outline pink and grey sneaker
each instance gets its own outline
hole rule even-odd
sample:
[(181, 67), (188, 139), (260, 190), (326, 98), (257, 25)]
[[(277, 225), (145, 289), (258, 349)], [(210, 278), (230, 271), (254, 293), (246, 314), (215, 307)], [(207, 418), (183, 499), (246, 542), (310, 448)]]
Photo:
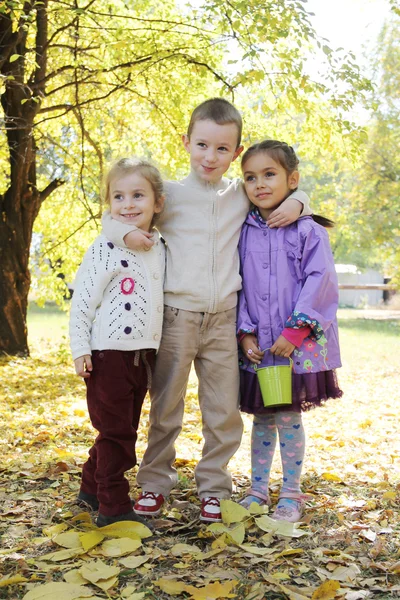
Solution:
[(164, 503), (164, 495), (146, 491), (142, 491), (135, 503), (133, 509), (136, 514), (142, 515), (150, 517), (157, 516), (160, 514), (162, 507)]
[(283, 492), (280, 496), (275, 511), (271, 514), (271, 518), (275, 520), (281, 520), (291, 522), (299, 522), (304, 513), (305, 503), (308, 498), (305, 494), (293, 492)]
[(256, 503), (260, 506), (270, 506), (271, 502), (268, 494), (264, 494), (260, 492), (256, 491), (252, 489), (248, 489), (244, 497), (239, 503), (243, 508), (249, 509), (252, 503)]
[(216, 497), (206, 497), (201, 500), (201, 509), (200, 520), (204, 522), (221, 522), (222, 520), (220, 505), (220, 499)]

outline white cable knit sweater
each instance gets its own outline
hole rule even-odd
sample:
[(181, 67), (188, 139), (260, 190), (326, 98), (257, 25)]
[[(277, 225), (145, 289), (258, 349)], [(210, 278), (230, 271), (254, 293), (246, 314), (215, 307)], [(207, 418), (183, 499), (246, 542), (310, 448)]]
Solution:
[(76, 275), (70, 318), (70, 341), (73, 359), (90, 354), (92, 350), (123, 350), (158, 349), (160, 343), (163, 317), (163, 288), (165, 261), (164, 246), (160, 240), (148, 251), (132, 251), (116, 246), (101, 234), (89, 248)]

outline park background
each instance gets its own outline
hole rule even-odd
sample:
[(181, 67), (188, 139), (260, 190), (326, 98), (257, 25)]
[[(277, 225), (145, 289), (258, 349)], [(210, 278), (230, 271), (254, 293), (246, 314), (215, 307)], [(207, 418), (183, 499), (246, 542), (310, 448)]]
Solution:
[[(74, 505), (81, 467), (94, 434), (87, 417), (83, 384), (74, 375), (67, 339), (68, 283), (72, 282), (84, 252), (99, 231), (101, 175), (110, 159), (133, 153), (154, 159), (166, 177), (177, 178), (185, 174), (188, 164), (179, 140), (194, 106), (206, 97), (222, 96), (234, 101), (245, 116), (244, 145), (269, 136), (293, 143), (301, 159), (302, 187), (311, 195), (313, 210), (333, 219), (337, 225), (330, 235), (336, 262), (377, 271), (399, 287), (400, 164), (398, 159), (400, 66), (398, 3), (392, 0), (310, 0), (177, 2), (76, 0), (69, 2), (3, 2), (0, 6), (1, 137), (0, 304), (1, 502), (0, 598), (129, 598), (236, 598), (250, 600), (400, 598), (399, 503), (399, 430), (398, 426), (400, 325), (399, 302), (395, 295), (388, 304), (370, 308), (365, 295), (357, 308), (341, 307), (339, 319), (343, 366), (339, 374), (345, 397), (305, 416), (309, 441), (302, 488), (311, 496), (306, 518), (300, 528), (272, 533), (270, 524), (249, 518), (225, 531), (199, 527), (193, 473), (202, 445), (195, 376), (190, 381), (183, 432), (176, 447), (180, 479), (155, 538), (140, 540), (138, 532), (124, 532), (133, 545), (111, 531), (107, 539), (89, 538), (92, 517)], [(248, 485), (250, 419), (246, 415), (243, 445), (232, 462), (236, 500)], [(138, 444), (139, 459), (145, 448), (149, 406), (146, 402)], [(274, 467), (271, 491), (276, 498), (280, 473), (278, 460)], [(237, 164), (229, 174), (238, 175)]]

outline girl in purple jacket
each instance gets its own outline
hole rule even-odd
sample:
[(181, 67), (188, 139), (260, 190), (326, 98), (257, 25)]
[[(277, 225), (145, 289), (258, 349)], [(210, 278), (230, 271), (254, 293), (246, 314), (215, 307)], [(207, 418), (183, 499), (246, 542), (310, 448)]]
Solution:
[[(239, 299), (238, 314), (238, 333), (241, 349), (241, 410), (254, 415), (252, 438), (252, 484), (241, 504), (248, 508), (252, 502), (269, 505), (268, 486), (271, 466), (278, 437), (283, 471), (283, 481), (279, 499), (272, 518), (294, 522), (301, 518), (305, 497), (301, 494), (300, 481), (305, 449), (305, 434), (302, 422), (301, 412), (320, 405), (329, 398), (337, 398), (342, 396), (334, 369), (341, 366), (336, 315), (338, 303), (338, 287), (333, 258), (326, 229), (320, 225), (333, 226), (332, 222), (322, 217), (304, 217), (284, 228), (270, 229), (266, 223), (269, 216), (297, 187), (299, 182), (298, 159), (292, 147), (282, 142), (267, 140), (249, 147), (241, 161), (246, 192), (253, 205), (242, 228), (239, 246), (243, 284)], [(288, 363), (288, 356), (293, 358), (292, 391), (292, 405), (264, 408), (254, 364), (261, 367)]]

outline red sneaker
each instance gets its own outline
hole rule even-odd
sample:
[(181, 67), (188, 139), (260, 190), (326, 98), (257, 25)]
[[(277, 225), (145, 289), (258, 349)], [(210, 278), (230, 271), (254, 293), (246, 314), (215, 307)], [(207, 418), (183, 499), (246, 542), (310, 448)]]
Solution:
[(206, 522), (221, 522), (222, 520), (221, 512), (220, 507), (220, 499), (216, 497), (207, 497), (202, 499), (201, 508), (200, 520)]
[(144, 515), (150, 517), (159, 515), (162, 507), (164, 503), (164, 496), (161, 494), (157, 494), (152, 492), (146, 491), (142, 491), (135, 503), (133, 509), (136, 514)]

